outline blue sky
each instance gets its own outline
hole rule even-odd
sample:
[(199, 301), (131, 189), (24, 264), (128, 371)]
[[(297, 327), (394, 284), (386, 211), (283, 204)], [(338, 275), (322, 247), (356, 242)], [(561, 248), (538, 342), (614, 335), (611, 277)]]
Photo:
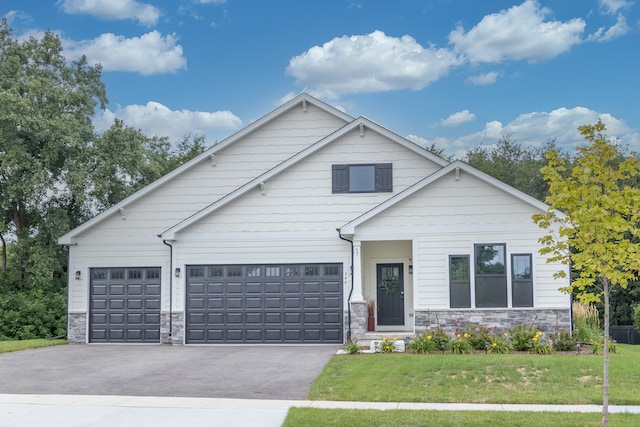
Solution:
[(0, 0), (0, 15), (8, 19), (15, 37), (40, 36), (47, 28), (60, 36), (69, 60), (85, 55), (91, 63), (101, 63), (109, 101), (107, 110), (96, 115), (96, 129), (105, 130), (117, 117), (148, 135), (165, 135), (176, 141), (188, 133), (206, 135), (208, 145), (225, 138), (304, 90), (355, 117), (363, 115), (423, 146), (436, 145), (450, 155), (461, 156), (465, 149), (479, 145), (492, 146), (504, 135), (525, 146), (539, 147), (552, 139), (568, 151), (582, 141), (576, 127), (603, 119), (609, 135), (640, 152), (640, 6), (633, 0), (534, 0), (510, 1), (447, 0), (414, 1), (354, 0), (291, 1), (213, 0), (57, 0)]

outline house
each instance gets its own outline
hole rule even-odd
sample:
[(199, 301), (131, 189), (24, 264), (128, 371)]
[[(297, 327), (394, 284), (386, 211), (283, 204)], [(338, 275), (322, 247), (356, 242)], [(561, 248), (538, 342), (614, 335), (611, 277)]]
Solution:
[(69, 341), (80, 343), (340, 343), (367, 330), (367, 300), (376, 301), (375, 331), (412, 335), (440, 325), (450, 331), (461, 318), (480, 325), (506, 327), (525, 322), (540, 325), (543, 329), (570, 328), (570, 298), (557, 290), (568, 282), (553, 278), (553, 273), (568, 266), (549, 264), (539, 253), (541, 232), (530, 217), (548, 206), (457, 160), (451, 163), (363, 117), (354, 118), (304, 92), (223, 141), (58, 239), (69, 251)]

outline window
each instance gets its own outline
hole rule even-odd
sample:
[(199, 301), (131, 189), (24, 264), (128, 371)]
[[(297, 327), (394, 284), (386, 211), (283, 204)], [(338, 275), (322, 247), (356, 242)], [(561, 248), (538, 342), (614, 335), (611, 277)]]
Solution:
[(533, 291), (532, 268), (532, 254), (513, 254), (511, 258), (512, 280), (512, 303), (513, 307), (533, 307)]
[(332, 165), (332, 193), (362, 193), (385, 192), (392, 192), (392, 163), (384, 164), (366, 164), (344, 165)]
[(507, 307), (507, 284), (505, 254), (505, 244), (477, 244), (475, 247), (475, 289), (476, 307), (481, 308)]
[(469, 260), (469, 255), (453, 255), (449, 257), (449, 270), (450, 292), (450, 308), (471, 308), (470, 287)]

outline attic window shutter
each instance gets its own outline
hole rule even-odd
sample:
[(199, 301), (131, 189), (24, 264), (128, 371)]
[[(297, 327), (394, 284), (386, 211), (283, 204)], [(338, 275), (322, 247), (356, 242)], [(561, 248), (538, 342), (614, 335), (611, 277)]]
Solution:
[(376, 192), (392, 192), (393, 185), (392, 178), (392, 163), (388, 163), (384, 164), (375, 164), (375, 180)]
[(332, 193), (345, 193), (349, 192), (349, 174), (348, 165), (332, 165)]

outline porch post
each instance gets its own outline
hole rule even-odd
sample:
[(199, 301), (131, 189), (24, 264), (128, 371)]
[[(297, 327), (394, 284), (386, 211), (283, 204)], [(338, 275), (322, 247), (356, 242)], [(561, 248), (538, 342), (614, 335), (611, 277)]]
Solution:
[(355, 240), (353, 242), (354, 249), (353, 258), (353, 277), (354, 287), (352, 296), (350, 301), (363, 301), (362, 271), (361, 250), (361, 241)]

